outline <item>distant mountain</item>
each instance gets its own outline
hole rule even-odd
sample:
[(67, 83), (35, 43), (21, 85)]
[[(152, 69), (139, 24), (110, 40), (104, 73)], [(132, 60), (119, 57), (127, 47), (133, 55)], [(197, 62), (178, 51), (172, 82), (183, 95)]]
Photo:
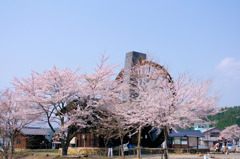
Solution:
[(233, 107), (226, 107), (221, 109), (225, 111), (222, 113), (217, 114), (213, 116), (211, 116), (208, 118), (212, 121), (218, 121), (214, 124), (210, 127), (215, 126), (223, 130), (224, 129), (229, 126), (231, 126), (235, 124), (238, 124), (236, 125), (240, 126), (240, 118), (235, 118), (239, 116), (240, 116), (240, 106), (237, 106)]

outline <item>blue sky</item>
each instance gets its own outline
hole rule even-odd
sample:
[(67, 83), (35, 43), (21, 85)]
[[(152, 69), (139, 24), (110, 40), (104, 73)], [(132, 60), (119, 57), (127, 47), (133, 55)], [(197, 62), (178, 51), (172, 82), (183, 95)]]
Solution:
[(81, 0), (13, 0), (11, 1), (0, 1), (0, 72), (1, 76), (0, 85), (1, 90), (11, 86), (10, 83), (14, 77), (29, 77), (32, 70), (41, 72), (46, 69), (50, 69), (55, 65), (61, 68), (68, 67), (74, 69), (80, 66), (82, 72), (91, 72), (100, 55), (104, 52), (110, 57), (109, 63), (114, 64), (122, 64), (121, 68), (124, 64), (125, 53), (133, 50), (145, 53), (153, 57), (158, 59), (159, 63), (167, 67), (173, 76), (183, 73), (190, 73), (194, 78), (209, 79), (213, 79), (213, 88), (219, 92), (220, 101), (217, 106), (231, 106), (240, 105), (240, 96), (239, 96), (240, 84), (240, 1), (228, 0), (223, 1), (221, 0), (178, 0), (174, 1), (148, 0)]

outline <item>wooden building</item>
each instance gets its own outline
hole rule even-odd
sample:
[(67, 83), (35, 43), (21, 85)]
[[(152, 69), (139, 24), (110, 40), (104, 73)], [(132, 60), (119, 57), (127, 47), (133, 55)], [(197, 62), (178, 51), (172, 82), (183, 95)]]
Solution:
[(70, 141), (70, 143), (71, 147), (104, 147), (104, 145), (103, 141), (100, 137), (93, 133), (88, 131), (83, 132), (79, 133)]
[[(77, 133), (76, 137), (73, 137), (70, 143), (69, 147), (105, 147), (105, 144), (103, 138), (90, 130), (86, 129), (81, 132)], [(142, 128), (141, 139), (141, 146), (144, 147), (149, 147), (153, 148), (160, 147), (160, 146), (164, 140), (164, 136), (163, 131), (155, 129), (151, 130), (151, 127), (147, 127), (143, 129)], [(138, 134), (133, 135), (129, 135), (132, 133), (128, 133), (130, 134), (125, 135), (124, 139), (124, 143), (128, 142), (128, 141), (132, 143), (135, 146), (137, 146), (138, 138)], [(119, 146), (121, 143), (119, 138), (112, 138), (114, 145), (115, 146)], [(62, 146), (61, 145), (60, 141), (53, 141), (52, 143), (54, 148), (58, 148)]]
[[(169, 136), (168, 144), (170, 144), (173, 148), (192, 148), (199, 149), (200, 142), (199, 141), (200, 138), (204, 137), (204, 136), (200, 130), (181, 130), (177, 132), (173, 131), (172, 131)], [(174, 146), (171, 145), (172, 143)]]
[(49, 141), (45, 137), (50, 135), (49, 131), (40, 128), (32, 127), (24, 127), (26, 128), (22, 128), (18, 135), (16, 137), (14, 141), (14, 146), (15, 148), (28, 149), (44, 149), (49, 148)]

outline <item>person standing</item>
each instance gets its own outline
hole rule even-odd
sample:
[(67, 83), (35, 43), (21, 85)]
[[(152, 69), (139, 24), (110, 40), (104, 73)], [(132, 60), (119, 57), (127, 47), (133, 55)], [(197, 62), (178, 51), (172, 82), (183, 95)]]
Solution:
[(161, 148), (165, 148), (165, 141), (164, 141), (161, 146), (163, 147)]
[(225, 154), (229, 154), (228, 147), (228, 143), (226, 143), (225, 146)]
[(127, 155), (128, 157), (128, 150), (129, 152), (128, 146), (129, 142), (125, 143), (127, 144), (123, 144), (124, 156)]
[(111, 139), (109, 139), (108, 144), (108, 158), (110, 158), (110, 154), (112, 159), (113, 157), (113, 145), (114, 145)]
[(215, 152), (219, 152), (219, 143), (217, 142), (214, 147), (215, 151)]

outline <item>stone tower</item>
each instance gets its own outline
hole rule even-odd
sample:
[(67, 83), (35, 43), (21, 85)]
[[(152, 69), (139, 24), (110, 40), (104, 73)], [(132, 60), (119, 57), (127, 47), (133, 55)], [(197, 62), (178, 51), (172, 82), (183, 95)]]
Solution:
[[(146, 54), (137, 52), (136, 51), (133, 51), (126, 53), (125, 64), (124, 68), (123, 81), (127, 83), (134, 80), (131, 75), (130, 71), (134, 65), (135, 66), (140, 60), (146, 60)], [(132, 90), (130, 88), (130, 90), (124, 93), (125, 94), (124, 97), (124, 101), (127, 101), (128, 99), (132, 94)]]

